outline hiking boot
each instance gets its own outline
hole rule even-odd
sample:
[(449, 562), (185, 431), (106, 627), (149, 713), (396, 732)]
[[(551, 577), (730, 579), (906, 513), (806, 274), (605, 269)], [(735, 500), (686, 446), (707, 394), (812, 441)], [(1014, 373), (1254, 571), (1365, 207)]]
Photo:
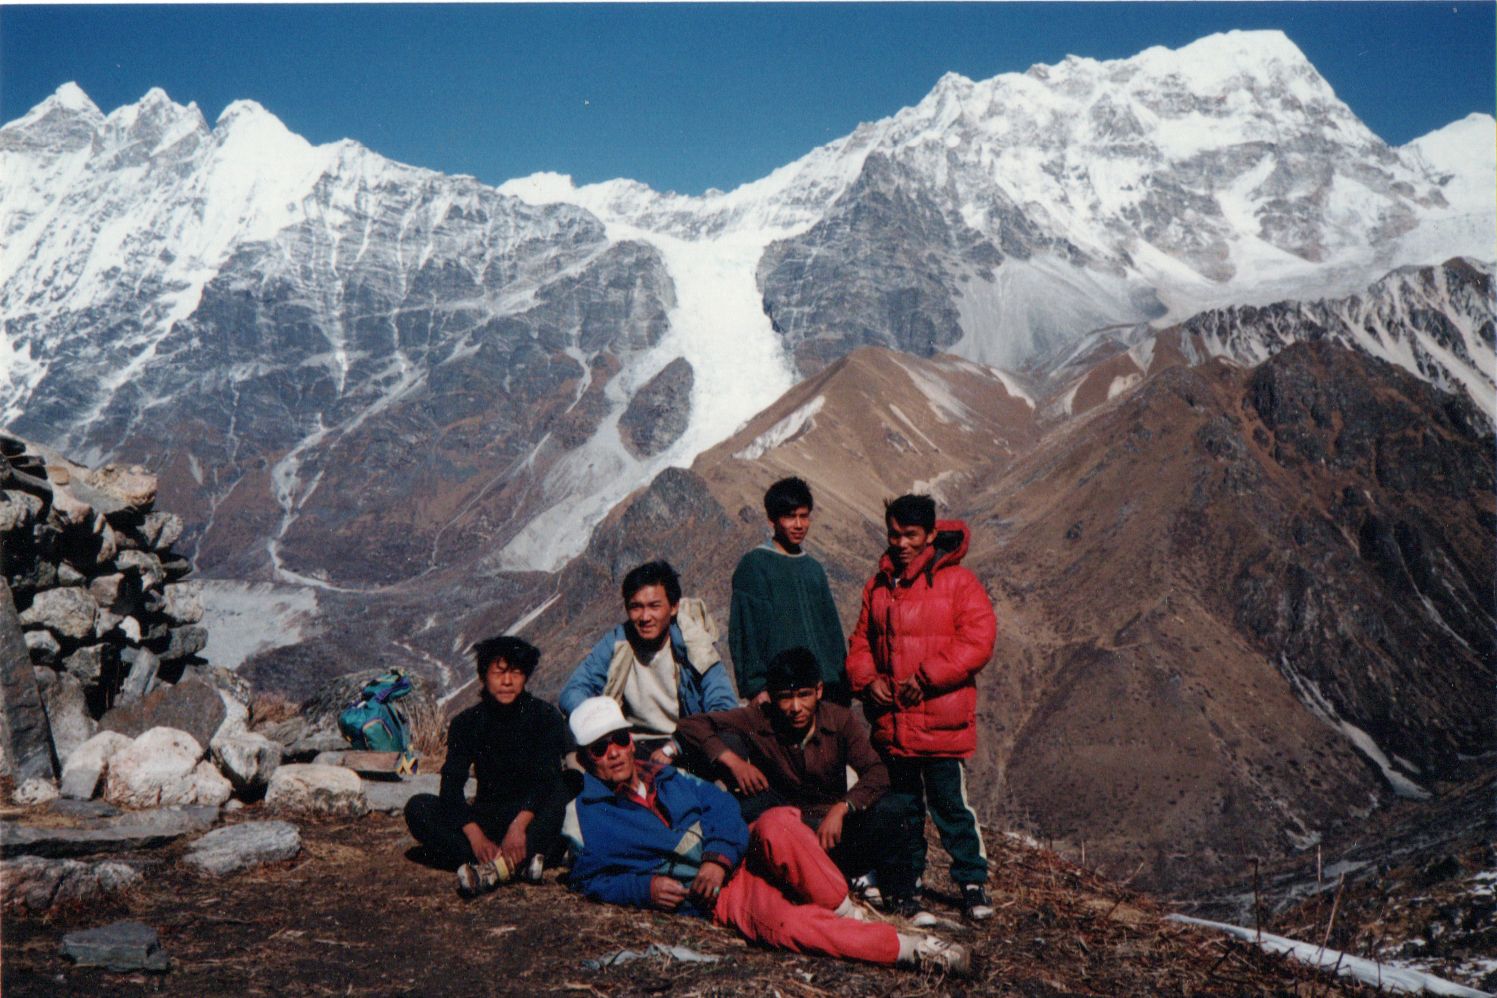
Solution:
[(991, 918), (995, 912), (981, 884), (971, 883), (962, 886), (962, 907), (964, 916), (968, 919), (974, 921), (984, 921)]
[(967, 976), (971, 971), (970, 955), (965, 946), (928, 935), (924, 935), (914, 938), (913, 952), (908, 961), (923, 970), (941, 972), (955, 976)]
[(918, 901), (912, 896), (890, 897), (885, 908), (887, 913), (905, 921), (912, 926), (921, 928), (933, 926), (938, 923), (936, 917), (924, 909)]
[(461, 896), (470, 898), (493, 891), (502, 883), (510, 879), (513, 873), (503, 855), (498, 855), (491, 862), (466, 864), (460, 866), (457, 872), (458, 891)]

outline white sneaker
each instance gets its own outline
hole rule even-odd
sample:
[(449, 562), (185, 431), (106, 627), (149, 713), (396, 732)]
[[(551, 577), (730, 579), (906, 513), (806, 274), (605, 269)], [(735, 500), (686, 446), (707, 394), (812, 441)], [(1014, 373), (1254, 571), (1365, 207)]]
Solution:
[(876, 873), (871, 870), (851, 880), (850, 891), (869, 905), (876, 909), (881, 907), (883, 903), (883, 896), (879, 886)]
[(501, 884), (511, 879), (513, 872), (502, 854), (489, 863), (464, 864), (457, 869), (458, 892), (464, 897), (470, 898), (495, 890)]
[(535, 854), (524, 869), (522, 876), (524, 880), (530, 883), (541, 883), (543, 879), (544, 863), (544, 856), (540, 854)]
[(922, 970), (938, 971), (956, 976), (967, 976), (971, 969), (969, 951), (963, 946), (934, 936), (924, 935), (916, 938), (913, 949), (912, 962)]

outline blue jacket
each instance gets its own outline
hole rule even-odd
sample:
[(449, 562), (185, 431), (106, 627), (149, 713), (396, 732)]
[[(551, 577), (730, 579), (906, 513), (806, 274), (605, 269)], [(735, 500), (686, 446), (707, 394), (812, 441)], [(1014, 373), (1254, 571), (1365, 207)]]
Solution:
[[(678, 699), (678, 718), (708, 711), (735, 709), (738, 705), (738, 700), (725, 666), (719, 660), (704, 672), (699, 672), (688, 661), (685, 639), (676, 623), (671, 623), (669, 634), (673, 654), (679, 666)], [(563, 713), (569, 716), (584, 699), (602, 695), (608, 679), (609, 666), (617, 646), (627, 641), (626, 624), (619, 624), (598, 641), (572, 675), (559, 695), (558, 703)]]
[[(748, 835), (737, 801), (722, 789), (669, 766), (661, 766), (653, 779), (657, 804), (669, 819), (669, 825), (640, 803), (620, 796), (590, 773), (584, 775), (582, 792), (568, 805), (563, 831), (575, 857), (568, 884), (594, 901), (646, 908), (650, 903), (650, 884), (653, 876), (669, 876), (689, 887), (705, 857), (720, 857), (732, 870), (747, 849)], [(677, 910), (682, 913), (705, 915), (688, 900)]]

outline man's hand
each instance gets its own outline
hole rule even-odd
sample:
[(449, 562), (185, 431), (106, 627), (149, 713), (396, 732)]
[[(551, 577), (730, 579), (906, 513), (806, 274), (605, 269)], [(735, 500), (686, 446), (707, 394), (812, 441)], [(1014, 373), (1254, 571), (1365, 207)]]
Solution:
[(904, 707), (912, 707), (921, 703), (924, 698), (924, 692), (917, 674), (913, 674), (897, 686), (895, 694), (899, 704)]
[(843, 832), (843, 825), (845, 817), (850, 809), (846, 802), (842, 801), (832, 806), (819, 825), (816, 832), (818, 840), (823, 849), (829, 852), (841, 843)]
[(709, 908), (715, 904), (728, 872), (717, 862), (709, 860), (702, 863), (691, 887), (691, 894), (705, 903)]
[(769, 702), (771, 698), (767, 689), (761, 691), (748, 701), (749, 705), (761, 705)]
[(674, 879), (666, 876), (655, 876), (651, 878), (650, 889), (650, 900), (651, 906), (664, 911), (674, 911), (688, 896), (688, 890)]
[(512, 870), (520, 870), (525, 863), (527, 846), (527, 829), (532, 816), (529, 812), (521, 811), (508, 827), (499, 848)]
[(674, 754), (662, 746), (651, 753), (649, 757), (651, 761), (659, 765), (673, 764)]
[(894, 702), (893, 688), (890, 679), (884, 676), (877, 676), (866, 689), (867, 696), (875, 705), (885, 707), (893, 706)]
[(730, 750), (725, 752), (716, 760), (730, 771), (741, 793), (748, 795), (760, 793), (769, 788), (769, 781), (762, 771), (755, 765)]
[(476, 822), (469, 822), (462, 828), (478, 863), (490, 863), (501, 851), (501, 847), (490, 839), (487, 836)]

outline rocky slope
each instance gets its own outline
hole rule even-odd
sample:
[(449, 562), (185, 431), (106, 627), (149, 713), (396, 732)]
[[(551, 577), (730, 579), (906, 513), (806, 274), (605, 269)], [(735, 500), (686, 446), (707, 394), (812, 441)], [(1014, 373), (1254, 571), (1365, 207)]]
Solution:
[[(89, 462), (144, 462), (161, 477), (164, 498), (189, 521), (184, 541), (198, 570), (216, 576), (366, 593), (460, 565), (469, 573), (560, 569), (623, 495), (722, 441), (807, 374), (868, 343), (926, 355), (945, 350), (1047, 382), (1055, 362), (1093, 329), (1226, 307), (1356, 292), (1394, 266), (1492, 255), (1492, 119), (1477, 115), (1398, 150), (1372, 136), (1282, 33), (1225, 34), (1108, 63), (1079, 58), (977, 82), (948, 74), (924, 100), (734, 191), (682, 198), (621, 180), (579, 189), (550, 174), (490, 187), (393, 163), (349, 141), (314, 148), (252, 102), (235, 102), (212, 124), (158, 90), (106, 116), (71, 84), (0, 131), (0, 314), (5, 315), (0, 416), (16, 431)], [(1399, 363), (1457, 382), (1490, 386), (1424, 340)], [(1260, 360), (1267, 346), (1234, 341), (1234, 353)]]
[(986, 816), (1019, 826), (1153, 887), (1189, 891), (1241, 876), (1249, 857), (1277, 858), (1346, 843), (1370, 815), (1402, 799), (1416, 807), (1455, 779), (1462, 760), (1497, 750), (1490, 723), (1497, 602), (1487, 569), (1497, 551), (1492, 427), (1474, 406), (1363, 354), (1324, 341), (1291, 346), (1253, 369), (1218, 361), (1165, 368), (1131, 390), (1041, 434), (1031, 409), (992, 373), (965, 361), (860, 351), (830, 367), (686, 471), (670, 471), (598, 530), (589, 552), (558, 579), (557, 598), (526, 627), (551, 655), (539, 685), (553, 690), (597, 633), (619, 614), (612, 590), (624, 568), (646, 557), (669, 555), (720, 613), (736, 553), (763, 538), (757, 499), (767, 481), (789, 472), (804, 475), (820, 498), (811, 546), (825, 562), (849, 627), (859, 587), (880, 549), (880, 500), (910, 488), (928, 488), (975, 530), (969, 565), (988, 586), (1002, 622), (999, 646), (981, 683), (983, 739), (968, 791)]

